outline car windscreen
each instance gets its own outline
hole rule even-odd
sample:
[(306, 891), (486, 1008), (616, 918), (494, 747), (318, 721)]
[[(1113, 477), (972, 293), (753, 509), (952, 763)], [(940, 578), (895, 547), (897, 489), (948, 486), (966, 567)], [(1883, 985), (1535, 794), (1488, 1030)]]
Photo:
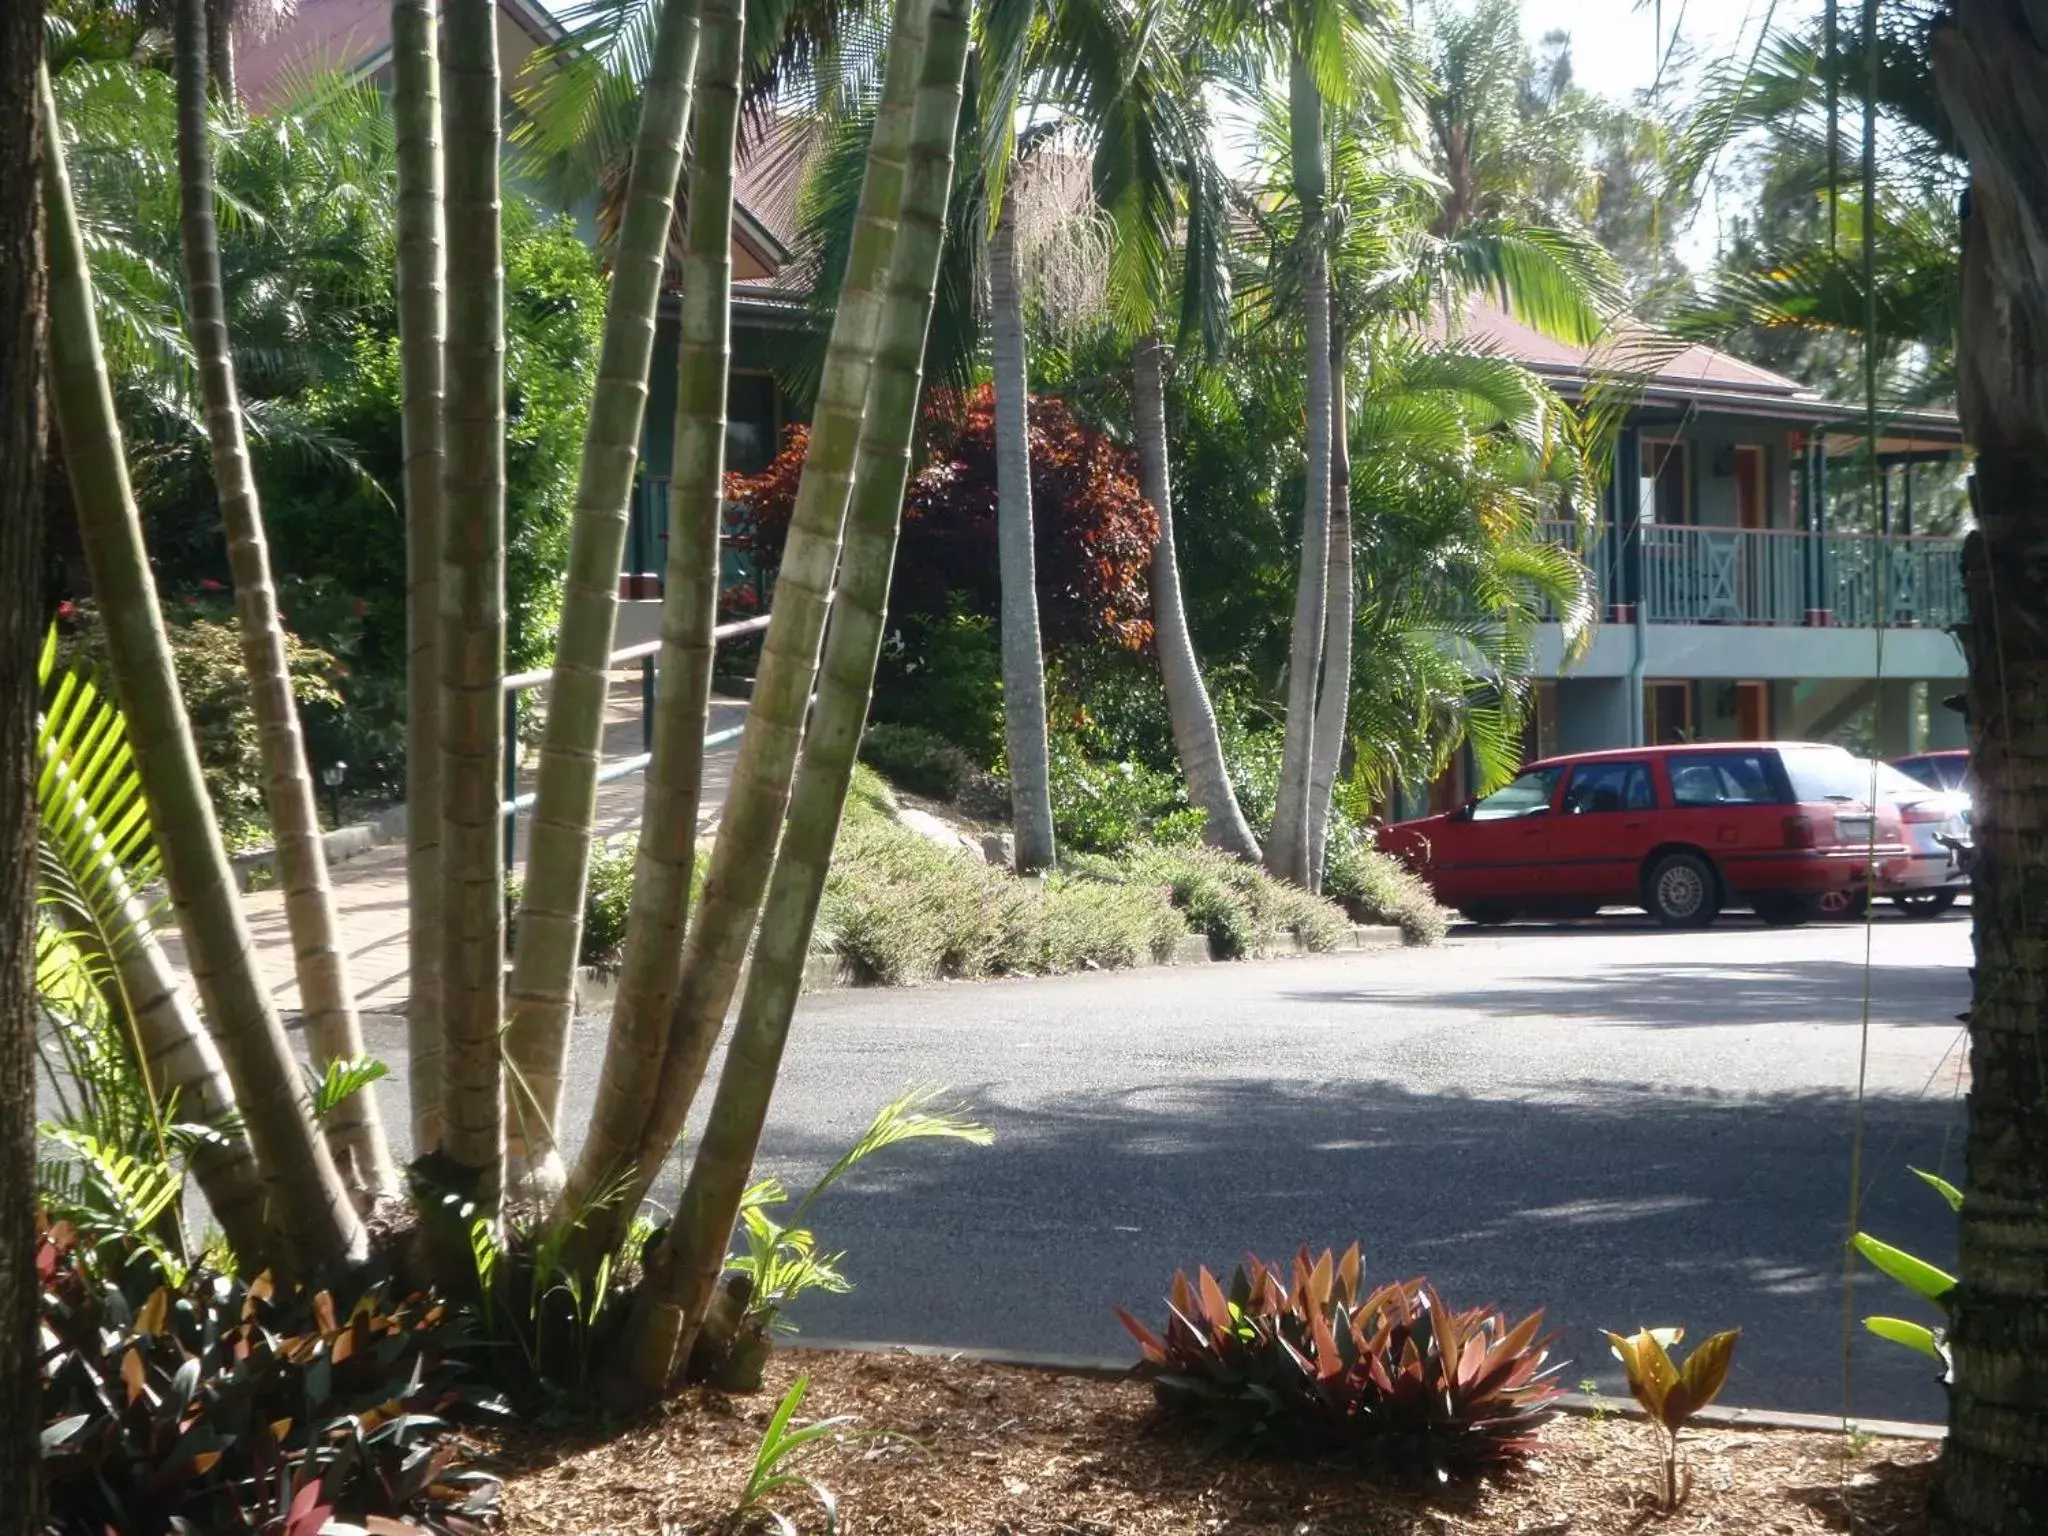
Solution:
[(1832, 802), (1868, 802), (1872, 792), (1872, 765), (1841, 748), (1813, 747), (1789, 747), (1780, 750), (1780, 757), (1793, 791), (1793, 798), (1800, 803)]
[(1912, 803), (1945, 794), (1945, 790), (1938, 785), (1933, 786), (1889, 763), (1877, 762), (1875, 766), (1878, 792), (1888, 799), (1902, 803)]

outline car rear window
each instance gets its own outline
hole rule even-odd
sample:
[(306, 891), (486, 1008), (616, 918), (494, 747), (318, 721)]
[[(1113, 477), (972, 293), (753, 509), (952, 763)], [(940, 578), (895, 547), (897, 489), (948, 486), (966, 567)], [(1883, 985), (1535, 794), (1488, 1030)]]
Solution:
[(1947, 792), (1939, 783), (1931, 784), (1889, 763), (1877, 762), (1874, 766), (1878, 791), (1887, 798), (1896, 802), (1909, 803)]
[(1872, 765), (1842, 749), (1818, 747), (1782, 748), (1779, 755), (1796, 801), (1803, 803), (1830, 801), (1868, 802), (1872, 793)]
[(1896, 766), (1902, 771), (1926, 786), (1939, 790), (1956, 790), (1964, 787), (1968, 766), (1967, 758), (1918, 757), (1901, 760)]
[(1698, 806), (1784, 803), (1785, 797), (1769, 751), (1732, 751), (1720, 752), (1688, 752), (1671, 756), (1665, 760), (1675, 805)]

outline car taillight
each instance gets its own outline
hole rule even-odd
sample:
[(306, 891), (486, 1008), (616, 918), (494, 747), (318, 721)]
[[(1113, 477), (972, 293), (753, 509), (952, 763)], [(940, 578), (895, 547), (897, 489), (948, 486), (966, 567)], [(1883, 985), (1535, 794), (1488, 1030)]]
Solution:
[(1898, 808), (1901, 819), (1907, 825), (1939, 824), (1949, 819), (1948, 812), (1938, 804), (1929, 802), (1904, 805)]
[(1806, 815), (1788, 815), (1784, 820), (1785, 847), (1793, 849), (1810, 849), (1818, 846), (1818, 830), (1813, 820)]

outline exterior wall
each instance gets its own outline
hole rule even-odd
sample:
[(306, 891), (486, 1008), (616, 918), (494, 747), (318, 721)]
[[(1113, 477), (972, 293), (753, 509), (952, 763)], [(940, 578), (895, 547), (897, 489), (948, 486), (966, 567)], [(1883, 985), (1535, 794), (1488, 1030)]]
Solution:
[(1556, 751), (1561, 754), (1579, 753), (1633, 744), (1634, 723), (1627, 679), (1568, 677), (1556, 684)]
[(1693, 415), (1680, 422), (1647, 416), (1636, 424), (1645, 438), (1677, 441), (1686, 445), (1690, 522), (1697, 526), (1732, 527), (1739, 526), (1737, 482), (1732, 450), (1741, 445), (1763, 449), (1764, 526), (1783, 529), (1795, 526), (1790, 453), (1786, 446), (1790, 424), (1761, 418), (1716, 414)]
[[(1642, 628), (1647, 647), (1640, 675), (1652, 678), (1716, 678), (1730, 680), (1870, 679), (1880, 674), (1876, 629), (1650, 624)], [(1538, 676), (1571, 678), (1627, 678), (1636, 667), (1636, 629), (1631, 624), (1610, 622), (1598, 628), (1586, 657), (1573, 668), (1565, 669), (1561, 626), (1540, 625), (1537, 653)], [(1946, 632), (1926, 629), (1885, 630), (1881, 673), (1890, 678), (1961, 679), (1966, 672), (1959, 643)]]

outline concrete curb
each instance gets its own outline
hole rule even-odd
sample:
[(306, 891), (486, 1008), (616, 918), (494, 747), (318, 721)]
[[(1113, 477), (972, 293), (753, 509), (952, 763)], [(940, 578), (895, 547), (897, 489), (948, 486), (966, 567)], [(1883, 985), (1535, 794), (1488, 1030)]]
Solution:
[[(406, 813), (403, 805), (387, 808), (371, 820), (345, 825), (322, 834), (322, 840), (329, 868), (344, 863), (394, 842), (404, 841), (406, 833)], [(231, 856), (231, 862), (238, 888), (244, 894), (274, 886), (277, 879), (274, 848), (262, 848)]]
[[(1105, 1381), (1128, 1379), (1136, 1363), (1100, 1357), (859, 1340), (830, 1340), (803, 1336), (785, 1348), (829, 1353), (894, 1354), (933, 1359), (965, 1361)], [(1880, 1438), (1933, 1442), (1946, 1438), (1946, 1426), (1921, 1422), (1874, 1419), (1847, 1419), (1841, 1417), (1737, 1407), (1711, 1407), (1696, 1415), (1692, 1423), (1727, 1429), (1753, 1429), (1842, 1434), (1864, 1434)], [(1576, 1416), (1646, 1418), (1645, 1412), (1632, 1400), (1569, 1392), (1556, 1400), (1559, 1410)]]

